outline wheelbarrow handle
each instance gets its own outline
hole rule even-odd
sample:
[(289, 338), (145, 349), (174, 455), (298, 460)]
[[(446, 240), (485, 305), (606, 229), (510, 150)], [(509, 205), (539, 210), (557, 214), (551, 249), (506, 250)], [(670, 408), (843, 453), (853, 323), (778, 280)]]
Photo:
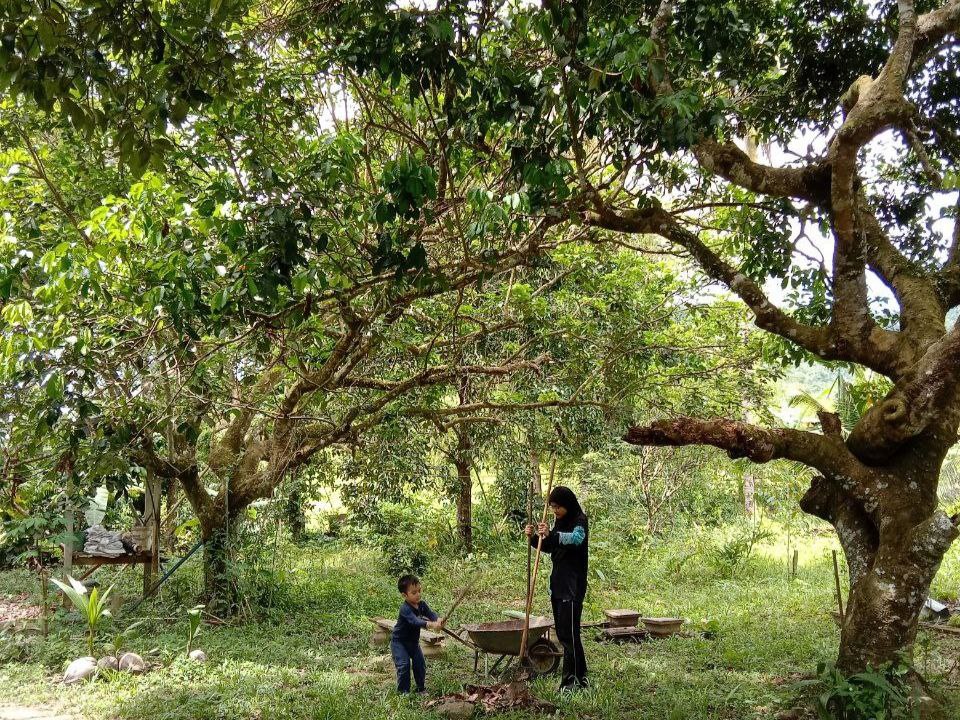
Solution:
[(476, 652), (480, 649), (472, 643), (464, 639), (459, 635), (445, 627), (441, 627), (441, 631), (450, 637), (456, 640), (475, 652)]

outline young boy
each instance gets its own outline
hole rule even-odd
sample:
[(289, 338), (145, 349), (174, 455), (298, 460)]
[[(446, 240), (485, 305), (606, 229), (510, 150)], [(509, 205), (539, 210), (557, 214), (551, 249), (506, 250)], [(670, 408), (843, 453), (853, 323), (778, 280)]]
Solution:
[(425, 627), (436, 631), (443, 627), (436, 614), (421, 597), (422, 590), (420, 581), (416, 576), (407, 574), (400, 577), (398, 581), (398, 589), (404, 600), (400, 608), (399, 615), (392, 634), (391, 645), (391, 652), (397, 672), (397, 689), (399, 693), (409, 693), (411, 689), (411, 667), (416, 685), (416, 692), (424, 692), (426, 667), (424, 657), (419, 644), (420, 630)]

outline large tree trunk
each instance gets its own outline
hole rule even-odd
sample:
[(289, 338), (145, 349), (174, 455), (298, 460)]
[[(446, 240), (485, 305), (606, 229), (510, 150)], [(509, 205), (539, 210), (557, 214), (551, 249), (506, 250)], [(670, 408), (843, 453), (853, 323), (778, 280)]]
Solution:
[(867, 574), (851, 585), (842, 631), (837, 667), (852, 673), (860, 671), (868, 666), (877, 667), (884, 663), (895, 660), (900, 653), (906, 652), (908, 660), (912, 653), (912, 648), (916, 635), (920, 612), (937, 567), (919, 567), (900, 553), (894, 553), (885, 562), (876, 564)]
[(212, 612), (228, 612), (235, 606), (237, 599), (236, 585), (230, 558), (230, 543), (235, 536), (236, 522), (220, 524), (202, 527), (202, 536), (205, 542), (203, 550), (204, 585), (203, 599)]
[(175, 513), (179, 503), (178, 496), (179, 488), (179, 484), (175, 477), (167, 481), (167, 493), (166, 512), (163, 542), (167, 549), (175, 548), (176, 540), (176, 534), (177, 524), (175, 520)]
[[(936, 477), (920, 477), (932, 467), (938, 467), (942, 458), (936, 451), (924, 452), (913, 449), (897, 462), (876, 471), (876, 484), (882, 497), (874, 503), (862, 503), (839, 490), (843, 478), (816, 477), (801, 502), (802, 509), (833, 524), (846, 557), (850, 575), (850, 589), (841, 630), (838, 667), (851, 673), (895, 661), (904, 654), (910, 659), (922, 608), (943, 556), (957, 534), (955, 521), (935, 509), (936, 498), (918, 498), (917, 489), (936, 486)], [(906, 473), (900, 469), (905, 466), (910, 468)]]
[(468, 456), (460, 455), (454, 462), (457, 474), (456, 509), (458, 534), (465, 552), (470, 553), (473, 549), (472, 518), (472, 483), (471, 464)]
[(181, 486), (200, 523), (201, 538), (204, 542), (203, 555), (204, 577), (203, 599), (212, 612), (230, 612), (237, 602), (237, 589), (230, 556), (231, 547), (236, 538), (240, 518), (254, 497), (227, 490), (228, 485), (215, 496), (209, 494), (200, 481), (197, 466), (192, 466), (178, 476)]
[[(937, 508), (937, 487), (940, 469), (947, 451), (956, 441), (957, 417), (951, 412), (908, 442), (892, 444), (883, 452), (883, 424), (873, 415), (887, 411), (883, 403), (866, 412), (849, 439), (843, 438), (837, 416), (822, 413), (823, 435), (791, 429), (766, 429), (729, 420), (700, 420), (685, 418), (657, 422), (642, 428), (631, 428), (625, 439), (639, 445), (673, 445), (708, 444), (725, 449), (732, 457), (747, 457), (759, 463), (783, 457), (803, 462), (824, 474), (815, 477), (801, 501), (802, 510), (830, 522), (835, 528), (850, 571), (850, 592), (842, 626), (838, 668), (851, 674), (911, 656), (921, 609), (942, 558), (958, 534), (959, 517), (950, 518)], [(858, 451), (869, 447), (869, 454)]]

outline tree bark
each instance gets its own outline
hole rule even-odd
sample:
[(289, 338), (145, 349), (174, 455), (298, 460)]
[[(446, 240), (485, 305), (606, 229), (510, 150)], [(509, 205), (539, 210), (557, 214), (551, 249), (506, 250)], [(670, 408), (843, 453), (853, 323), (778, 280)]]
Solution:
[[(882, 533), (874, 518), (879, 516), (836, 491), (836, 482), (818, 476), (801, 502), (802, 510), (831, 522), (836, 530), (850, 570), (850, 590), (841, 633), (838, 667), (851, 673), (896, 660), (901, 653), (911, 654), (921, 610), (943, 556), (957, 534), (956, 521), (935, 510), (918, 523), (909, 518), (909, 513), (897, 518), (888, 513), (880, 513)], [(904, 478), (903, 488), (917, 480)]]
[[(841, 632), (837, 666), (848, 674), (911, 658), (920, 612), (943, 556), (957, 536), (960, 517), (949, 518), (937, 508), (936, 491), (941, 465), (956, 436), (955, 418), (942, 413), (933, 431), (923, 433), (904, 445), (893, 445), (882, 465), (868, 465), (858, 459), (837, 433), (832, 417), (821, 418), (825, 436), (785, 429), (770, 430), (728, 420), (677, 419), (627, 431), (626, 441), (643, 445), (671, 445), (710, 444), (726, 450), (732, 457), (747, 457), (758, 463), (780, 458), (800, 461), (821, 470), (800, 502), (802, 510), (833, 524), (850, 570), (849, 595)], [(858, 434), (875, 437), (868, 427), (861, 427)], [(953, 433), (945, 432), (942, 422), (946, 417)], [(874, 422), (865, 416), (863, 426)]]
[(230, 560), (230, 543), (235, 534), (235, 523), (224, 521), (222, 524), (202, 527), (202, 536), (205, 542), (203, 552), (204, 582), (204, 601), (211, 612), (215, 613), (224, 611), (229, 612), (236, 604), (237, 598), (236, 585)]
[(298, 542), (302, 540), (306, 531), (306, 525), (305, 502), (302, 493), (298, 488), (289, 493), (286, 505), (286, 518), (293, 540)]
[(530, 459), (531, 473), (533, 482), (533, 486), (532, 490), (535, 497), (541, 497), (543, 493), (539, 454), (535, 449), (531, 449), (529, 455)]
[(176, 525), (174, 513), (178, 505), (178, 499), (177, 497), (179, 489), (177, 479), (170, 479), (167, 483), (167, 489), (166, 512), (164, 534), (163, 542), (168, 549), (173, 548), (175, 544), (177, 523)]
[(454, 462), (457, 474), (456, 509), (458, 534), (463, 548), (466, 553), (471, 553), (473, 549), (472, 516), (472, 482), (471, 463), (469, 457), (464, 455), (458, 455)]
[(755, 509), (755, 477), (751, 472), (746, 472), (743, 477), (744, 511), (747, 517), (753, 518)]

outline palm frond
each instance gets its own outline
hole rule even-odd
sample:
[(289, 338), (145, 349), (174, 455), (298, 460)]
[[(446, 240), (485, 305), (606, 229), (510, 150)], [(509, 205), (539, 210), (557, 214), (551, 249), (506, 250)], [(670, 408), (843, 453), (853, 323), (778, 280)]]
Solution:
[(825, 410), (825, 406), (820, 401), (807, 391), (803, 391), (798, 394), (793, 396), (789, 399), (788, 403), (791, 408), (798, 408), (810, 413), (815, 414)]

